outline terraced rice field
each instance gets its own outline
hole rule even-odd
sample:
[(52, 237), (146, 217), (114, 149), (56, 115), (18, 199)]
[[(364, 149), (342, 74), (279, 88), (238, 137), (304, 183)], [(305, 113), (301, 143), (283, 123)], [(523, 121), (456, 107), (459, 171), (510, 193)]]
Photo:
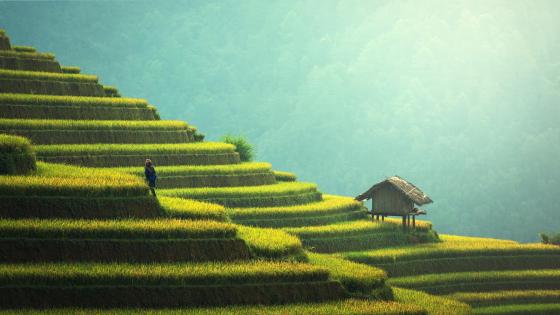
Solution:
[(162, 166), (189, 165), (216, 165), (235, 164), (240, 162), (238, 153), (234, 151), (235, 147), (227, 143), (204, 142), (195, 143), (147, 144), (83, 144), (61, 145), (41, 145), (35, 146), (38, 159), (49, 162), (72, 164), (93, 167), (119, 167), (143, 165), (145, 158), (151, 158), (157, 167)]
[[(256, 261), (252, 262), (165, 264), (62, 264), (58, 263), (42, 264), (0, 264), (0, 291), (6, 299), (3, 303), (2, 307), (19, 306), (37, 307), (46, 303), (52, 307), (61, 307), (74, 306), (89, 307), (101, 304), (110, 307), (129, 306), (157, 307), (162, 305), (185, 306), (197, 306), (223, 304), (269, 303), (273, 301), (279, 302), (293, 300), (292, 292), (298, 291), (300, 301), (318, 301), (344, 297), (344, 291), (338, 283), (330, 280), (328, 271), (312, 265), (300, 263)], [(323, 294), (319, 296), (312, 294), (313, 289), (321, 290)], [(141, 293), (144, 297), (140, 300), (132, 298)], [(112, 298), (107, 300), (108, 292)], [(12, 288), (17, 284), (17, 289)], [(222, 296), (226, 292), (230, 293)]]
[(330, 253), (353, 250), (361, 250), (387, 247), (413, 243), (432, 242), (437, 241), (437, 237), (431, 230), (431, 223), (420, 221), (417, 222), (417, 230), (411, 231), (403, 231), (401, 226), (396, 221), (388, 221), (384, 222), (378, 221), (358, 220), (356, 221), (344, 222), (321, 226), (286, 228), (284, 230), (301, 238), (305, 246), (315, 251)]
[[(427, 315), (426, 311), (422, 308), (411, 304), (407, 304), (382, 301), (373, 303), (367, 300), (355, 299), (347, 299), (342, 301), (318, 303), (289, 304), (285, 305), (269, 306), (237, 306), (206, 308), (178, 309), (161, 309), (157, 310), (157, 314), (193, 314), (197, 315), (210, 314), (242, 314), (255, 315), (259, 314), (288, 315), (310, 314), (325, 315), (337, 314), (344, 315), (376, 314), (391, 315)], [(62, 313), (85, 314), (154, 314), (154, 310), (136, 309), (115, 309), (111, 310), (95, 309), (57, 309), (53, 310), (12, 310), (4, 311), (0, 310), (0, 314), (58, 314)]]
[[(399, 220), (387, 219), (383, 222), (365, 220), (364, 205), (351, 198), (321, 194), (316, 184), (297, 182), (294, 173), (274, 171), (268, 162), (241, 163), (234, 145), (203, 141), (196, 128), (180, 121), (160, 121), (156, 109), (143, 99), (120, 97), (117, 88), (99, 84), (98, 76), (81, 74), (79, 67), (62, 67), (52, 54), (11, 45), (0, 29), (0, 132), (30, 137), (39, 162), (27, 176), (0, 175), (0, 306), (10, 313), (35, 313), (26, 307), (55, 307), (51, 312), (123, 314), (145, 312), (206, 314), (472, 314), (471, 305), (476, 313), (487, 314), (535, 312), (552, 313), (557, 312), (560, 277), (560, 248), (535, 244), (525, 245), (510, 241), (442, 235), (438, 238), (430, 222), (418, 221), (416, 231), (403, 231)], [(153, 159), (159, 176), (158, 198), (151, 196), (142, 175), (144, 159)], [(0, 152), (10, 152), (11, 143), (1, 136)]]
[(158, 121), (154, 120), (142, 121), (124, 121), (112, 120), (98, 121), (87, 120), (83, 121), (75, 120), (42, 120), (20, 119), (0, 119), (0, 132), (27, 137), (35, 144), (68, 144), (91, 143), (182, 143), (194, 141), (193, 134), (197, 129), (181, 121)]
[[(277, 183), (271, 169), (270, 163), (255, 162), (253, 163), (246, 163), (223, 165), (193, 166), (192, 165), (172, 166), (166, 166), (158, 167), (158, 187), (163, 188), (196, 187), (222, 187), (245, 186), (270, 185)], [(132, 174), (139, 176), (144, 176), (144, 171), (143, 167), (130, 167), (126, 168), (117, 168), (107, 169), (116, 172), (122, 172)]]
[(143, 180), (133, 175), (109, 172), (98, 169), (91, 169), (69, 166), (38, 163), (36, 173), (26, 176), (18, 176), (12, 175), (0, 176), (0, 200), (4, 206), (0, 210), (0, 217), (9, 218), (47, 218), (51, 217), (64, 218), (105, 218), (128, 217), (155, 217), (161, 215), (160, 207), (157, 201), (149, 196), (149, 192)]
[(68, 156), (89, 155), (105, 155), (109, 154), (116, 155), (126, 155), (145, 154), (149, 155), (156, 154), (166, 154), (170, 155), (177, 154), (210, 154), (229, 153), (234, 152), (235, 147), (230, 144), (214, 142), (200, 142), (202, 143), (174, 144), (118, 144), (86, 144), (64, 145), (56, 145), (42, 146), (40, 145), (34, 146), (38, 156), (44, 157), (70, 155)]
[(237, 223), (245, 225), (265, 227), (292, 227), (309, 226), (327, 224), (357, 219), (366, 217), (361, 203), (347, 197), (324, 195), (321, 201), (291, 206), (265, 207), (237, 208), (233, 208), (228, 211), (228, 215)]
[(516, 270), (473, 272), (446, 273), (444, 274), (427, 274), (423, 275), (394, 278), (389, 281), (391, 285), (420, 290), (437, 294), (444, 294), (456, 292), (481, 292), (503, 290), (546, 289), (552, 289), (556, 290), (560, 289), (560, 270), (556, 269), (550, 269), (538, 270), (531, 269), (527, 270)]
[(560, 247), (540, 244), (520, 244), (513, 241), (441, 235), (442, 243), (426, 244), (370, 251), (345, 253), (344, 256), (351, 260), (381, 267), (389, 272), (393, 276), (401, 276), (431, 273), (436, 270), (440, 273), (447, 272), (510, 269), (551, 268), (558, 268), (560, 264)]
[(149, 106), (146, 100), (133, 98), (85, 97), (46, 95), (14, 94), (0, 94), (0, 118), (19, 119), (49, 119), (66, 120), (70, 119), (75, 120), (156, 120), (157, 114), (155, 108)]
[[(62, 82), (75, 82), (94, 83), (98, 83), (98, 77), (94, 75), (76, 74), (54, 73), (44, 72), (30, 71), (12, 70), (0, 69), (0, 79), (8, 79), (15, 80), (13, 79), (32, 80), (50, 80)], [(23, 52), (29, 52), (28, 50)]]
[[(97, 97), (75, 96), (38, 95), (34, 94), (25, 94), (3, 93), (0, 96), (0, 104), (5, 105), (25, 105), (48, 106), (91, 106), (114, 107), (146, 108), (148, 104), (147, 100), (136, 98), (115, 98)], [(0, 55), (3, 53), (0, 50)]]
[(29, 58), (32, 59), (42, 59), (53, 60), (55, 59), (55, 55), (51, 53), (39, 52), (32, 52), (34, 53), (26, 52), (21, 52), (13, 50), (0, 50), (0, 56), (7, 57)]
[(227, 207), (261, 207), (285, 205), (285, 206), (308, 203), (321, 200), (321, 194), (317, 190), (317, 186), (311, 183), (295, 182), (296, 183), (288, 182), (271, 185), (240, 187), (198, 188), (192, 188), (170, 189), (160, 190), (160, 194), (164, 196), (188, 198), (221, 204)]
[(353, 252), (341, 254), (345, 258), (379, 267), (387, 271), (390, 276), (388, 283), (395, 287), (403, 287), (439, 295), (443, 295), (447, 298), (464, 302), (472, 306), (476, 314), (553, 314), (559, 303), (557, 292), (560, 288), (560, 247), (540, 244), (520, 244), (514, 241), (441, 235), (442, 242), (438, 243), (399, 247), (362, 252)]
[(207, 220), (186, 220), (172, 219), (138, 220), (127, 219), (123, 220), (63, 220), (59, 219), (47, 220), (30, 219), (16, 220), (5, 219), (0, 221), (0, 238), (13, 238), (17, 237), (28, 238), (63, 238), (86, 239), (102, 238), (123, 239), (141, 238), (146, 239), (166, 239), (187, 238), (191, 239), (206, 238), (227, 238), (236, 236), (237, 229), (233, 224)]
[(560, 290), (510, 290), (508, 291), (478, 292), (455, 293), (448, 296), (450, 298), (456, 299), (476, 307), (492, 307), (509, 304), (545, 304), (549, 303), (552, 304), (560, 302)]

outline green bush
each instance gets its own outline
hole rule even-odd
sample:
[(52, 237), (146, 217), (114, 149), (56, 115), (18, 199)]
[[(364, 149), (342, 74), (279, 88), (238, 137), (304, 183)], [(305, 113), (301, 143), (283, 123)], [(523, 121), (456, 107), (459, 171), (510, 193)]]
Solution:
[(197, 130), (193, 135), (195, 142), (202, 142), (204, 140), (205, 136), (205, 134), (201, 133)]
[(106, 95), (106, 96), (113, 97), (119, 97), (121, 96), (117, 88), (113, 86), (108, 86), (104, 85), (103, 88)]
[(13, 175), (18, 174), (26, 174), (35, 170), (36, 170), (36, 161), (35, 154), (31, 147), (31, 142), (27, 139), (22, 137), (0, 134), (0, 175), (4, 175), (9, 174)]
[(540, 233), (541, 240), (543, 244), (549, 244), (556, 245), (560, 245), (560, 233), (556, 234), (550, 234)]
[(236, 149), (240, 156), (240, 160), (244, 162), (252, 161), (254, 158), (254, 149), (252, 144), (250, 144), (246, 138), (241, 136), (226, 135), (222, 137), (222, 142), (229, 143), (235, 145)]

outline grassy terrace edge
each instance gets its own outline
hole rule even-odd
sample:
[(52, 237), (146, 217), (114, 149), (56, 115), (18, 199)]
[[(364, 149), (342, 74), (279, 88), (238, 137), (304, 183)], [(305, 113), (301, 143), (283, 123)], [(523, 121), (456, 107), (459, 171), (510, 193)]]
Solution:
[(182, 188), (161, 190), (160, 193), (165, 196), (199, 199), (222, 198), (240, 198), (286, 196), (312, 192), (317, 192), (317, 185), (313, 183), (297, 182), (290, 182), (282, 183), (271, 185), (236, 187), (202, 188)]
[(477, 292), (461, 292), (448, 295), (447, 297), (464, 302), (472, 306), (478, 307), (483, 306), (502, 306), (508, 304), (518, 304), (522, 303), (526, 304), (549, 303), (559, 303), (560, 299), (560, 290), (513, 290), (511, 291), (503, 291), (485, 292), (481, 293)]
[(76, 74), (57, 73), (32, 71), (12, 70), (0, 69), (0, 79), (9, 79), (32, 80), (50, 80), (64, 82), (75, 82), (94, 83), (98, 83), (98, 77), (94, 75)]
[(156, 121), (152, 120), (144, 121), (116, 120), (98, 121), (100, 120), (60, 120), (38, 119), (0, 119), (0, 130), (31, 130), (35, 131), (54, 130), (185, 130), (194, 128), (182, 121)]
[(55, 55), (51, 53), (39, 52), (22, 52), (11, 50), (0, 50), (0, 57), (10, 57), (34, 59), (54, 60), (55, 59)]
[(514, 241), (509, 241), (479, 238), (439, 235), (442, 242), (438, 243), (410, 246), (406, 246), (369, 251), (361, 251), (344, 253), (345, 258), (358, 262), (375, 265), (384, 264), (393, 264), (401, 262), (450, 258), (461, 258), (467, 256), (491, 256), (506, 255), (510, 256), (523, 255), (539, 255), (560, 254), (560, 248), (552, 245), (536, 244), (520, 244)]
[(335, 214), (359, 210), (362, 208), (362, 204), (349, 197), (334, 196), (325, 194), (322, 201), (307, 204), (290, 206), (274, 207), (235, 208), (228, 209), (228, 213), (232, 219), (239, 220), (277, 219), (288, 218), (292, 218), (295, 216), (313, 216)]
[(329, 274), (327, 270), (310, 264), (287, 262), (259, 261), (224, 263), (217, 262), (170, 264), (102, 264), (90, 263), (76, 264), (54, 263), (26, 264), (0, 264), (0, 287), (13, 285), (24, 286), (48, 286), (129, 285), (159, 286), (168, 285), (193, 286), (202, 285), (214, 285), (283, 282), (316, 281), (325, 281), (329, 279)]
[(198, 142), (196, 143), (168, 144), (81, 144), (59, 145), (36, 145), (34, 147), (39, 157), (57, 156), (104, 155), (111, 155), (166, 154), (208, 154), (233, 153), (235, 149), (233, 145), (224, 143), (214, 142)]
[(133, 98), (120, 98), (98, 97), (76, 96), (37, 95), (27, 94), (1, 93), (0, 96), (0, 104), (17, 105), (31, 105), (54, 106), (90, 106), (113, 107), (121, 107), (144, 108), (148, 108), (148, 103), (145, 99)]
[(544, 270), (487, 271), (481, 272), (461, 272), (455, 273), (433, 274), (395, 278), (391, 278), (388, 282), (390, 285), (441, 294), (457, 292), (486, 291), (523, 289), (560, 289), (560, 270), (556, 269), (546, 269)]
[[(191, 165), (171, 166), (161, 166), (157, 168), (158, 176), (185, 176), (208, 175), (218, 176), (219, 175), (249, 174), (260, 173), (269, 173), (271, 169), (271, 164), (264, 162), (251, 162), (247, 163), (243, 163), (226, 165), (209, 165), (195, 166)], [(143, 167), (121, 167), (117, 168), (106, 168), (108, 170), (143, 176), (144, 172)]]
[(76, 220), (54, 219), (49, 220), (33, 219), (18, 220), (2, 219), (0, 223), (0, 238), (32, 238), (51, 239), (55, 238), (72, 239), (187, 239), (214, 238), (232, 238), (236, 236), (237, 229), (234, 225), (229, 223), (205, 220), (195, 220), (164, 219), (142, 220), (127, 219), (121, 220)]

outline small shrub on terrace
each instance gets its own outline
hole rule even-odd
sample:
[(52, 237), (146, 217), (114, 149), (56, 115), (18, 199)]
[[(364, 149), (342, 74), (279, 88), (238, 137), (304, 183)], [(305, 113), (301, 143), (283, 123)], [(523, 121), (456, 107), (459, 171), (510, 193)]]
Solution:
[(547, 244), (558, 245), (560, 246), (560, 233), (554, 234), (550, 234), (540, 233), (541, 240), (543, 244)]
[(0, 175), (7, 174), (26, 174), (36, 169), (36, 163), (35, 154), (31, 147), (31, 142), (27, 139), (22, 137), (0, 134)]
[(252, 161), (254, 158), (254, 149), (252, 144), (250, 144), (246, 138), (242, 136), (226, 135), (222, 137), (222, 141), (226, 143), (232, 144), (236, 146), (236, 151), (239, 153), (241, 162), (245, 162)]

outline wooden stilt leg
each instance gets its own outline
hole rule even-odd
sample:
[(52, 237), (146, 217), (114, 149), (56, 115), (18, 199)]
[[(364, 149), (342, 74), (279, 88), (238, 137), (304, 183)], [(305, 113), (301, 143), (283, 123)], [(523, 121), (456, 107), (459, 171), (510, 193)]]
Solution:
[(385, 217), (386, 216), (382, 216), (382, 221), (384, 221)]

